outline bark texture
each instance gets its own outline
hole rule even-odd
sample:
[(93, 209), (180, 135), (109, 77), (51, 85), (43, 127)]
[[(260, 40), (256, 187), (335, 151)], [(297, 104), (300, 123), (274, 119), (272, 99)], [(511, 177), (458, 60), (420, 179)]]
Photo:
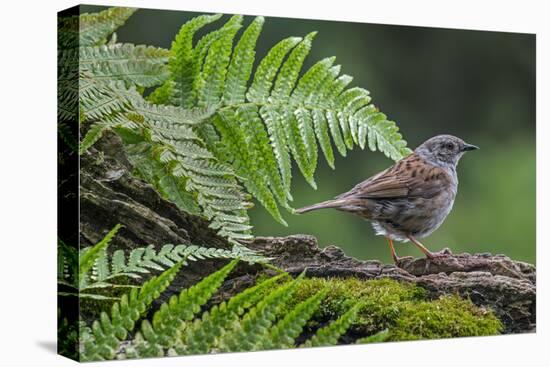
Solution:
[[(434, 260), (407, 257), (402, 259), (395, 265), (384, 264), (375, 260), (363, 261), (346, 256), (340, 248), (331, 246), (321, 249), (314, 237), (306, 235), (296, 235), (281, 238), (269, 237), (257, 238), (248, 244), (249, 247), (273, 259), (272, 264), (295, 275), (305, 270), (308, 276), (327, 277), (356, 277), (364, 279), (387, 277), (404, 282), (412, 282), (427, 289), (434, 298), (443, 294), (458, 293), (471, 299), (475, 304), (492, 308), (504, 323), (507, 333), (534, 332), (536, 323), (536, 275), (534, 265), (512, 260), (504, 255), (476, 254), (463, 254), (453, 255), (449, 251)], [(109, 134), (98, 142), (95, 147), (81, 157), (80, 180), (80, 247), (92, 245), (102, 238), (115, 224), (120, 223), (124, 226), (115, 239), (116, 246), (130, 249), (151, 244), (159, 247), (167, 243), (204, 245), (209, 247), (228, 248), (228, 244), (208, 227), (208, 223), (205, 219), (182, 212), (173, 204), (165, 200), (148, 184), (134, 177), (131, 166), (124, 156), (122, 147), (117, 137)], [(159, 301), (163, 302), (172, 294), (219, 268), (224, 261), (208, 260), (189, 264)], [(253, 283), (259, 273), (265, 271), (263, 267), (242, 265), (238, 268), (224, 286), (220, 297), (233, 294)]]
[(434, 298), (444, 294), (459, 294), (470, 299), (477, 305), (492, 308), (503, 322), (506, 328), (504, 333), (531, 332), (535, 331), (536, 319), (536, 280), (535, 267), (530, 264), (512, 260), (504, 255), (476, 254), (462, 254), (454, 255), (447, 249), (441, 256), (431, 260), (420, 258), (404, 257), (396, 264), (383, 264), (376, 260), (362, 261), (345, 255), (341, 249), (335, 246), (331, 246), (321, 249), (314, 237), (305, 235), (297, 235), (280, 238), (268, 237), (255, 239), (248, 247), (273, 258), (273, 264), (293, 274), (297, 274), (305, 270), (307, 276), (326, 277), (348, 277), (352, 276), (364, 279), (373, 279), (387, 277), (405, 282), (412, 282), (427, 289)]

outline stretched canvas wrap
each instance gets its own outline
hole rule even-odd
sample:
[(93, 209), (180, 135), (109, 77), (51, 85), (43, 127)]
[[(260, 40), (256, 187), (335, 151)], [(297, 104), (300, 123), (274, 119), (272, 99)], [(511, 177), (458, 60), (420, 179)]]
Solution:
[(61, 355), (80, 361), (89, 361), (172, 356), (536, 332), (535, 219), (535, 35), (238, 15), (81, 5), (58, 13), (58, 219), (58, 350)]

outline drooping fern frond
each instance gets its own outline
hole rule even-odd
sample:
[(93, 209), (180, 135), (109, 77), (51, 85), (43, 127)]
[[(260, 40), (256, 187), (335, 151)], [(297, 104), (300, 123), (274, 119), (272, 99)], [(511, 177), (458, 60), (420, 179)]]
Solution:
[(290, 37), (276, 44), (261, 61), (253, 74), (256, 44), (264, 21), (262, 17), (256, 17), (235, 42), (237, 33), (242, 24), (243, 17), (234, 16), (221, 28), (209, 33), (193, 44), (193, 34), (205, 25), (217, 20), (220, 16), (200, 16), (186, 23), (181, 29), (172, 46), (172, 56), (169, 61), (170, 79), (154, 93), (151, 99), (157, 103), (173, 104), (187, 108), (195, 106), (216, 106), (215, 113), (195, 129), (217, 158), (230, 163), (246, 188), (279, 222), (285, 223), (278, 209), (279, 205), (289, 209), (292, 158), (311, 187), (316, 187), (314, 176), (317, 164), (319, 146), (330, 166), (334, 168), (334, 155), (331, 140), (342, 156), (355, 145), (381, 151), (389, 157), (397, 160), (410, 152), (393, 122), (372, 105), (368, 91), (358, 87), (346, 88), (353, 78), (340, 74), (340, 66), (334, 66), (334, 58), (326, 58), (315, 64), (301, 76), (303, 63), (311, 48), (315, 32), (303, 38)]
[(245, 212), (250, 205), (237, 180), (231, 167), (218, 161), (206, 148), (198, 135), (194, 132), (193, 127), (210, 116), (214, 112), (210, 107), (187, 110), (174, 106), (154, 105), (147, 101), (134, 89), (127, 89), (121, 80), (105, 83), (91, 76), (82, 78), (82, 86), (80, 90), (82, 112), (87, 118), (97, 120), (89, 129), (79, 145), (82, 154), (108, 130), (116, 131), (126, 144), (126, 151), (129, 159), (140, 176), (154, 185), (161, 194), (187, 212), (204, 215), (211, 222), (210, 226), (234, 243), (243, 239), (249, 239), (251, 226)]
[[(243, 16), (233, 16), (221, 27), (195, 40), (195, 34), (205, 26), (219, 19), (221, 15), (202, 15), (183, 24), (169, 51), (141, 46), (118, 44), (114, 39), (106, 45), (105, 38), (112, 32), (107, 25), (102, 26), (104, 35), (78, 50), (82, 60), (80, 74), (80, 114), (86, 122), (87, 134), (82, 138), (80, 153), (84, 152), (108, 130), (117, 132), (121, 136), (137, 173), (148, 181), (165, 197), (189, 213), (204, 215), (218, 232), (235, 244), (250, 237), (250, 225), (246, 212), (251, 206), (244, 189), (259, 201), (276, 220), (285, 225), (280, 206), (290, 211), (292, 168), (293, 160), (311, 187), (316, 187), (314, 176), (318, 163), (319, 147), (330, 166), (334, 167), (334, 147), (342, 156), (355, 145), (381, 151), (393, 159), (398, 159), (410, 152), (394, 123), (372, 105), (368, 91), (357, 87), (347, 88), (353, 78), (341, 73), (333, 57), (323, 59), (305, 71), (301, 69), (317, 33), (313, 32), (302, 38), (290, 37), (276, 44), (260, 61), (254, 71), (256, 45), (265, 20), (258, 16), (239, 34), (243, 24)], [(198, 109), (209, 111), (198, 119), (178, 121), (179, 112)], [(146, 98), (142, 97), (143, 87), (161, 85)], [(60, 116), (68, 116), (64, 103), (60, 103)], [(68, 101), (75, 91), (68, 87), (69, 92), (61, 100)], [(160, 113), (149, 113), (161, 106), (167, 107)], [(173, 118), (163, 119), (164, 113), (172, 113)]]

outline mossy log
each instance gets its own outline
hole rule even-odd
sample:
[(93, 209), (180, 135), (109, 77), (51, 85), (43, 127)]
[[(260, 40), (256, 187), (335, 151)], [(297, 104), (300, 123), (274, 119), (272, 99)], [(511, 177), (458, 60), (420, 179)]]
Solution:
[(362, 279), (372, 279), (389, 278), (404, 282), (414, 283), (428, 290), (433, 298), (446, 294), (457, 294), (471, 299), (474, 304), (494, 310), (505, 326), (504, 333), (534, 332), (536, 323), (536, 280), (535, 267), (530, 264), (512, 260), (504, 255), (476, 254), (462, 254), (454, 255), (448, 250), (440, 257), (432, 259), (405, 257), (396, 264), (384, 264), (376, 260), (362, 261), (345, 255), (341, 249), (335, 246), (331, 246), (321, 249), (314, 237), (305, 235), (297, 235), (280, 238), (274, 237), (261, 237), (248, 244), (250, 248), (272, 258), (272, 263), (292, 274), (298, 274), (305, 270), (307, 276), (322, 277), (356, 277)]
[[(512, 260), (504, 255), (476, 254), (447, 254), (433, 260), (408, 258), (401, 259), (398, 264), (384, 264), (375, 260), (363, 261), (346, 256), (340, 248), (332, 246), (321, 249), (313, 236), (296, 235), (282, 238), (267, 237), (257, 238), (246, 245), (273, 259), (272, 264), (292, 274), (297, 274), (305, 270), (308, 277), (374, 279), (389, 278), (408, 283), (413, 283), (427, 290), (434, 299), (442, 295), (459, 295), (470, 299), (476, 305), (492, 309), (504, 325), (503, 333), (534, 332), (536, 323), (536, 283), (535, 266)], [(121, 223), (123, 227), (114, 241), (116, 248), (133, 248), (152, 244), (159, 247), (166, 243), (205, 245), (209, 247), (229, 248), (229, 244), (208, 227), (208, 222), (203, 218), (182, 212), (173, 204), (162, 198), (151, 186), (132, 175), (132, 167), (125, 157), (122, 145), (114, 134), (108, 134), (80, 158), (80, 246), (85, 247), (97, 242), (116, 224)], [(171, 295), (217, 269), (223, 261), (208, 260), (189, 264), (158, 302), (163, 302)], [(252, 284), (266, 268), (258, 265), (250, 266), (243, 264), (232, 274), (233, 278), (226, 282), (220, 297), (229, 296)]]

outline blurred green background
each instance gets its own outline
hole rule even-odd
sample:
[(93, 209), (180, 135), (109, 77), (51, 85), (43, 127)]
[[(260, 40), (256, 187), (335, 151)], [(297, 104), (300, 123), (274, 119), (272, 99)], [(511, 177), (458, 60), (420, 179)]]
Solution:
[[(354, 76), (353, 85), (363, 87), (371, 91), (374, 103), (397, 123), (412, 149), (431, 136), (443, 133), (453, 134), (479, 146), (481, 150), (465, 155), (458, 167), (460, 186), (453, 211), (439, 230), (422, 242), (433, 252), (448, 246), (455, 252), (482, 252), (503, 253), (516, 259), (535, 262), (535, 35), (524, 34), (307, 20), (268, 17), (258, 43), (257, 61), (277, 42), (287, 36), (302, 36), (314, 30), (319, 31), (305, 67), (327, 56), (336, 56), (344, 73)], [(374, 236), (370, 225), (360, 218), (333, 210), (318, 211), (299, 216), (284, 213), (289, 226), (284, 227), (274, 221), (260, 205), (250, 212), (256, 235), (282, 235), (305, 233), (317, 236), (321, 246), (337, 244), (349, 255), (364, 259), (376, 258), (389, 263), (391, 258), (384, 238)], [(355, 148), (346, 158), (338, 157), (334, 172), (321, 158), (316, 177), (318, 190), (311, 189), (295, 168), (293, 183), (294, 206), (299, 207), (331, 198), (392, 164), (382, 153)], [(198, 14), (187, 12), (141, 9), (117, 33), (119, 41), (170, 47), (172, 39), (183, 23)], [(419, 251), (408, 243), (396, 245), (398, 254), (420, 256)], [(98, 11), (103, 7), (83, 6), (82, 11)], [(220, 26), (223, 20), (206, 29), (211, 30)]]

